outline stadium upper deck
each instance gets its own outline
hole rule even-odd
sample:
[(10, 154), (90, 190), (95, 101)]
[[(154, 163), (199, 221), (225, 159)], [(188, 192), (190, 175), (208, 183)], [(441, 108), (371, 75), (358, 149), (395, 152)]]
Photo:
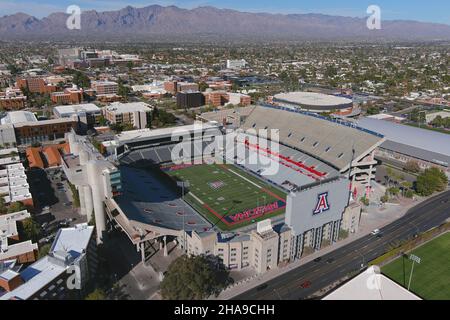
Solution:
[[(279, 130), (279, 137), (280, 143), (289, 146), (306, 153), (331, 165), (344, 173), (348, 168), (351, 160), (357, 161), (362, 159), (384, 141), (383, 136), (374, 132), (360, 128), (347, 122), (335, 120), (328, 120), (324, 117), (306, 113), (268, 106), (258, 106), (249, 115), (241, 128), (246, 131), (252, 129), (258, 130), (265, 129), (269, 130), (272, 129)], [(356, 150), (353, 157), (352, 149)]]

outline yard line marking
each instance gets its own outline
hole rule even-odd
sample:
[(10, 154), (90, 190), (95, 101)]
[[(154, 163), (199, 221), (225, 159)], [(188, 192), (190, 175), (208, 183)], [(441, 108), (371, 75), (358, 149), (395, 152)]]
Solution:
[(196, 196), (191, 192), (187, 193), (190, 195), (195, 199), (202, 205), (204, 205), (204, 202)]
[(232, 169), (229, 169), (227, 170), (238, 176), (244, 180), (255, 186), (259, 189), (263, 188), (252, 181), (246, 178), (238, 173), (233, 171)]

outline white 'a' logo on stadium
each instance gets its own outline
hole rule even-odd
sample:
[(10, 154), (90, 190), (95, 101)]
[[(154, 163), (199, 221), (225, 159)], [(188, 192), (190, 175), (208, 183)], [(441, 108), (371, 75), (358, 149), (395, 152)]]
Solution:
[(328, 192), (323, 193), (318, 195), (318, 200), (314, 211), (313, 212), (314, 215), (319, 214), (323, 212), (328, 211), (330, 208), (328, 200)]

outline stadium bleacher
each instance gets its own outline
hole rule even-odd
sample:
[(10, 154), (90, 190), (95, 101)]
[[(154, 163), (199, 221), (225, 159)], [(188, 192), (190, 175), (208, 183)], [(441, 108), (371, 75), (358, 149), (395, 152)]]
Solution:
[(327, 163), (340, 170), (348, 166), (352, 158), (352, 147), (355, 151), (355, 159), (366, 154), (384, 140), (382, 136), (341, 123), (337, 121), (330, 121), (323, 118), (302, 113), (262, 106), (258, 106), (253, 109), (241, 128), (246, 131), (251, 130), (263, 130), (278, 129), (280, 143), (295, 148), (324, 161)]

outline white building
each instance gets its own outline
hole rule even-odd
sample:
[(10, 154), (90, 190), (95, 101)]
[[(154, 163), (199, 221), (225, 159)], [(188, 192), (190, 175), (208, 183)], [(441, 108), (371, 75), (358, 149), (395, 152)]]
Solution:
[(227, 69), (240, 69), (245, 68), (247, 64), (246, 60), (242, 59), (240, 60), (227, 60)]
[(78, 293), (82, 292), (89, 280), (95, 276), (97, 260), (94, 233), (94, 227), (86, 224), (80, 224), (73, 227), (59, 230), (56, 236), (48, 255), (34, 263), (20, 273), (9, 269), (7, 281), (12, 284), (12, 290), (6, 291), (0, 287), (0, 300), (42, 300), (75, 298), (79, 298)]
[(149, 122), (153, 108), (149, 105), (145, 103), (141, 102), (129, 103), (125, 103), (115, 102), (105, 108), (105, 117), (110, 123), (115, 124), (132, 124), (134, 128), (141, 129), (146, 128)]
[(372, 266), (323, 298), (322, 300), (423, 300), (382, 274), (378, 266)]

